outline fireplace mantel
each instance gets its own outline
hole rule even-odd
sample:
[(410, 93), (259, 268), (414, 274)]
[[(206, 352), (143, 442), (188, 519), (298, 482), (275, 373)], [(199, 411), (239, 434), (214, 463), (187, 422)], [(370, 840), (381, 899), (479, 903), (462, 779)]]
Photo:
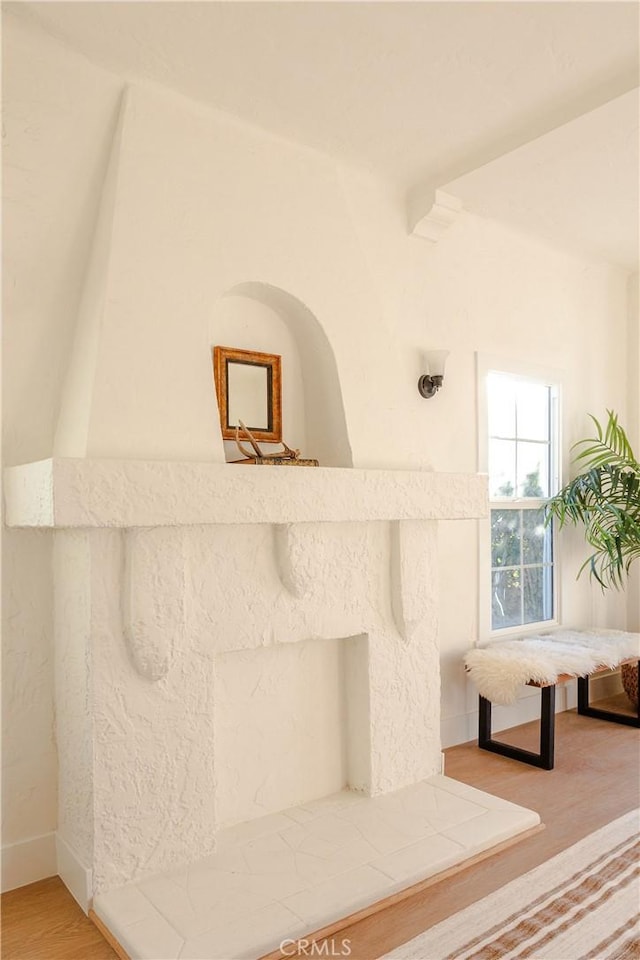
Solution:
[(6, 525), (17, 527), (72, 528), (116, 528), (221, 524), (271, 524), (403, 520), (441, 520), (479, 518), (487, 515), (487, 480), (483, 475), (381, 469), (252, 467), (200, 462), (144, 461), (53, 458), (8, 468), (5, 472)]

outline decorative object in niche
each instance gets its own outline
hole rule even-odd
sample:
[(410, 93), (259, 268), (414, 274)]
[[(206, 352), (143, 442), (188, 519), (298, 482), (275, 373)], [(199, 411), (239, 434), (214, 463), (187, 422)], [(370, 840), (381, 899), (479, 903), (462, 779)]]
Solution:
[(432, 398), (443, 385), (445, 364), (449, 351), (445, 350), (440, 350), (436, 351), (430, 351), (425, 354), (429, 373), (424, 374), (419, 378), (418, 387), (420, 394), (423, 398)]
[[(319, 466), (319, 461), (315, 459), (300, 459), (300, 450), (291, 448), (281, 440), (284, 450), (269, 454), (264, 454), (256, 441), (256, 438), (240, 419), (239, 425), (235, 429), (235, 440), (239, 450), (244, 455), (245, 459), (231, 462), (245, 464), (300, 466)], [(253, 454), (244, 447), (243, 448), (240, 438), (241, 431), (252, 446)]]
[(223, 439), (235, 440), (236, 430), (242, 418), (248, 424), (255, 438), (263, 441), (282, 442), (281, 387), (281, 356), (221, 346), (214, 346), (213, 351), (214, 377)]

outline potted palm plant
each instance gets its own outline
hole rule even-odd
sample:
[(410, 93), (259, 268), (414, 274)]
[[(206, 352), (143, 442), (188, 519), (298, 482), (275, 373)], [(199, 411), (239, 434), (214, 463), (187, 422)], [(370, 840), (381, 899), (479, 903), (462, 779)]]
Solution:
[[(560, 527), (569, 524), (584, 527), (585, 539), (593, 550), (580, 569), (578, 576), (586, 569), (602, 587), (620, 589), (624, 587), (632, 563), (640, 557), (640, 464), (635, 456), (627, 436), (614, 411), (607, 411), (608, 419), (604, 427), (591, 415), (596, 435), (577, 442), (572, 449), (578, 450), (573, 459), (583, 470), (546, 504), (546, 522), (556, 519)], [(623, 686), (630, 700), (638, 706), (637, 669), (632, 664), (621, 669)]]

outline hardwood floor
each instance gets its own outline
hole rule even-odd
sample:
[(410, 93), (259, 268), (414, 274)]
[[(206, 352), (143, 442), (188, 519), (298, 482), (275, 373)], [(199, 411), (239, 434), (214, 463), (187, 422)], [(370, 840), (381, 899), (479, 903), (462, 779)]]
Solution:
[[(323, 953), (317, 948), (315, 956), (342, 956), (341, 941), (349, 940), (350, 960), (372, 960), (532, 868), (599, 827), (640, 805), (640, 754), (638, 750), (638, 730), (580, 716), (570, 711), (557, 717), (556, 769), (544, 771), (476, 749), (475, 743), (462, 745), (446, 750), (446, 775), (539, 811), (545, 830), (360, 922), (345, 927), (333, 935)], [(115, 960), (116, 955), (56, 877), (5, 894), (1, 899), (2, 919), (2, 959), (8, 960)], [(536, 725), (528, 724), (498, 736), (535, 750)]]
[(7, 960), (117, 960), (117, 956), (96, 928), (86, 916), (58, 877), (53, 877), (3, 894), (0, 900), (2, 924), (1, 956)]
[[(445, 775), (538, 811), (545, 826), (543, 831), (409, 898), (333, 935), (335, 955), (345, 937), (350, 941), (350, 960), (373, 960), (538, 865), (593, 831), (640, 805), (640, 759), (637, 729), (579, 716), (571, 711), (558, 715), (556, 727), (556, 765), (554, 771), (545, 771), (480, 750), (472, 742), (446, 750)], [(537, 749), (537, 724), (527, 724), (496, 736), (528, 749)]]

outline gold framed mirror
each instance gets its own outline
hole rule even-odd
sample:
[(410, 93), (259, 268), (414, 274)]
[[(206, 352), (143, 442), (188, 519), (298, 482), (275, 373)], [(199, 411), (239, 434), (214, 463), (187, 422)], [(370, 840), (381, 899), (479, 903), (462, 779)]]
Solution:
[(281, 356), (259, 352), (221, 346), (214, 346), (212, 353), (214, 376), (223, 439), (234, 440), (236, 427), (241, 419), (257, 440), (282, 442)]

